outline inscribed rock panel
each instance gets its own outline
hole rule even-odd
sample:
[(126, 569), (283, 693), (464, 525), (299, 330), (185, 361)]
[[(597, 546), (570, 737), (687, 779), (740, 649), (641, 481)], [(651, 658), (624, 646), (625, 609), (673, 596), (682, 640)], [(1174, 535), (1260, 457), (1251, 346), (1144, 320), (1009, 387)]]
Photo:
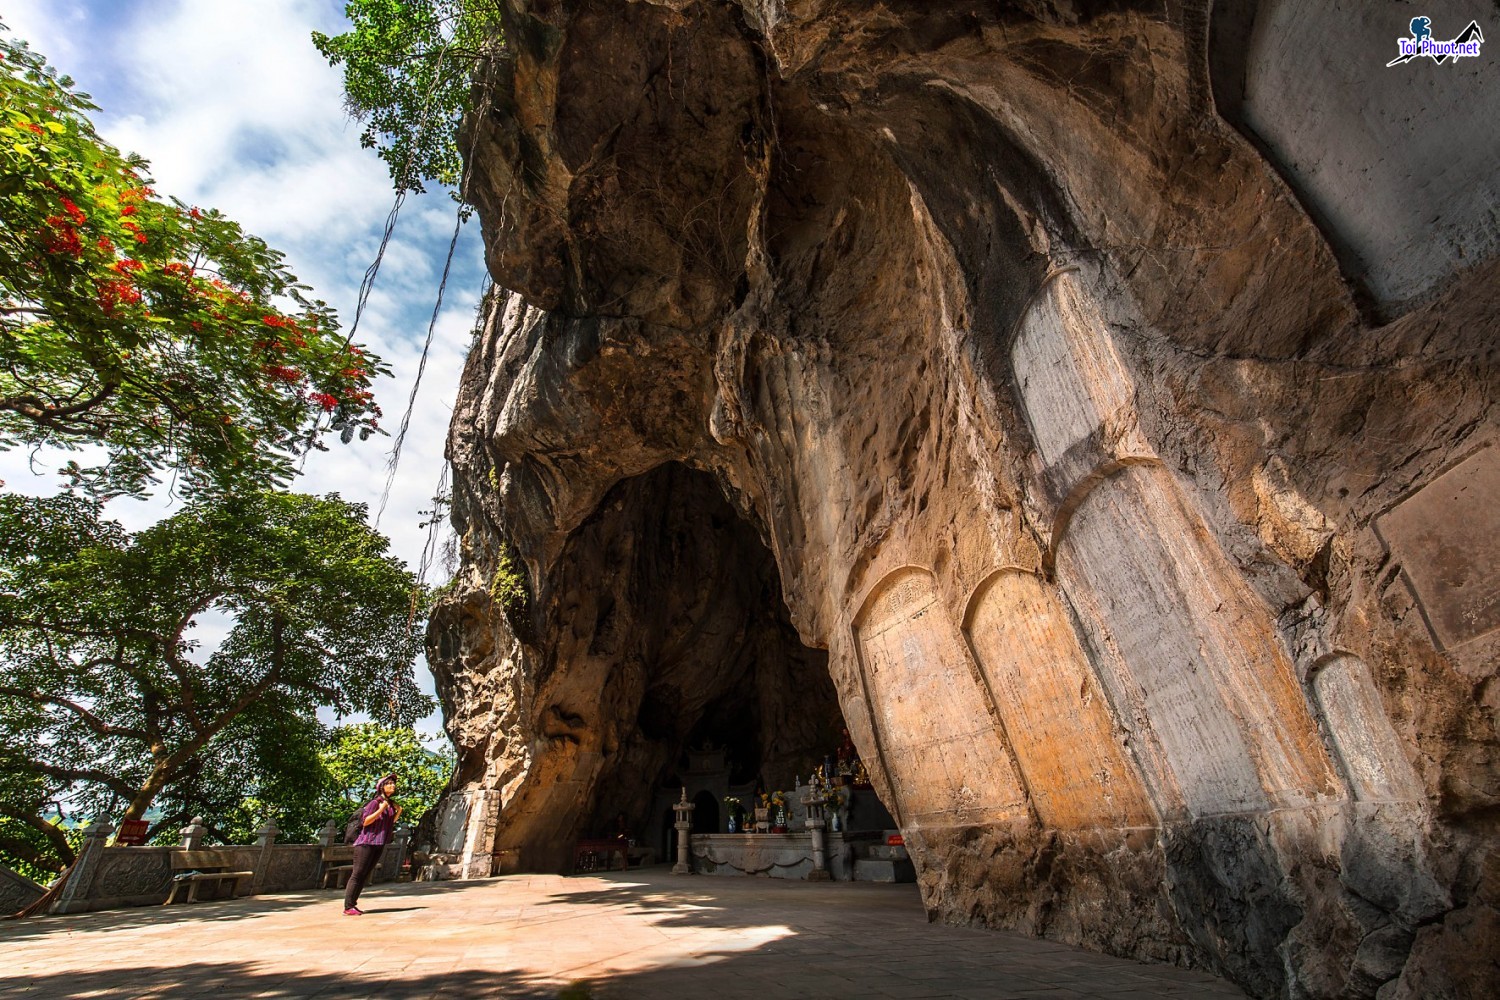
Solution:
[(1032, 573), (1004, 570), (982, 585), (971, 603), (967, 633), (990, 688), (1032, 799), (1044, 825), (1061, 829), (1150, 825), (1154, 816), (1137, 773), (1113, 734), (1107, 705), (1080, 648), (1070, 620), (1047, 585)]
[(854, 632), (883, 756), (904, 825), (911, 827), (1025, 822), (1025, 798), (988, 709), (988, 700), (976, 677), (964, 640), (938, 598), (931, 576), (920, 570), (902, 570), (879, 588), (867, 603)]
[(1373, 802), (1414, 800), (1422, 798), (1422, 790), (1391, 726), (1365, 663), (1357, 657), (1339, 653), (1318, 666), (1312, 678), (1313, 691), (1353, 796), (1356, 800)]
[(1159, 466), (1132, 466), (1120, 470), (1083, 500), (1058, 551), (1058, 572), (1100, 648), (1115, 651), (1114, 668), (1124, 672), (1122, 687), (1133, 692), (1166, 755), (1172, 776), (1192, 814), (1203, 815), (1303, 804), (1332, 790), (1332, 777), (1289, 660), (1274, 631), (1268, 610), (1249, 590), (1180, 493), (1169, 473)]

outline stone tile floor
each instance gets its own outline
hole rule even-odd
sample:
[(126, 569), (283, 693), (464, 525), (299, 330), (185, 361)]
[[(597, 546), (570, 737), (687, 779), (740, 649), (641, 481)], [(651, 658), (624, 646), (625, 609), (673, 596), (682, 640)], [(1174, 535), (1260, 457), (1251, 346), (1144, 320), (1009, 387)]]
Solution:
[(116, 911), (0, 924), (0, 997), (117, 998), (472, 998), (781, 1000), (785, 998), (956, 998), (962, 1000), (1013, 998), (1241, 998), (1242, 992), (1206, 974), (1112, 958), (1012, 934), (928, 924), (915, 886), (673, 876), (662, 868), (588, 877), (516, 876), (473, 882), (378, 886), (365, 893), (366, 916), (345, 919), (335, 892), (289, 893), (230, 901)]

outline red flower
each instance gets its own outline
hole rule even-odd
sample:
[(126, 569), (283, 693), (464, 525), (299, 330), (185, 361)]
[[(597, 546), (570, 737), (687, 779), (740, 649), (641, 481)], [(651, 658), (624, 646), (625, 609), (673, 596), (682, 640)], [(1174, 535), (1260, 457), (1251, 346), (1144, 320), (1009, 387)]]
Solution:
[(127, 205), (122, 207), (120, 211), (121, 216), (129, 216), (138, 213), (138, 207), (134, 205)]
[(265, 365), (262, 370), (273, 378), (288, 383), (294, 383), (302, 379), (302, 374), (298, 369), (286, 366), (274, 365)]
[(112, 315), (117, 305), (133, 305), (141, 302), (141, 293), (126, 281), (118, 280), (112, 280), (99, 283), (97, 291), (96, 300), (100, 308), (107, 316)]
[(196, 220), (202, 217), (200, 210), (195, 206), (190, 209), (190, 217)]
[(87, 216), (72, 200), (65, 196), (60, 196), (60, 202), (64, 209), (72, 219), (75, 224), (80, 225), (86, 222)]
[(117, 249), (107, 236), (101, 236), (97, 242), (98, 248), (107, 253), (113, 253)]
[(34, 123), (30, 123), (26, 123), (26, 128), (39, 135), (45, 135), (45, 130), (40, 126)]
[(69, 221), (54, 214), (45, 220), (50, 232), (46, 234), (44, 246), (47, 252), (54, 254), (66, 254), (79, 259), (83, 253), (83, 247), (77, 231)]
[(330, 412), (337, 408), (339, 402), (336, 396), (328, 393), (312, 393), (309, 398), (320, 405), (325, 412)]
[(118, 273), (123, 274), (142, 271), (144, 266), (140, 261), (132, 259), (126, 258), (116, 262), (111, 268)]

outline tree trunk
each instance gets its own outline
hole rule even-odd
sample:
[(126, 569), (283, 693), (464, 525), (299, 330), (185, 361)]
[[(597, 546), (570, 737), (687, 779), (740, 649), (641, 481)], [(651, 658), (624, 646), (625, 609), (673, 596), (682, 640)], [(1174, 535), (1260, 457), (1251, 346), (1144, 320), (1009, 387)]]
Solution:
[(55, 825), (46, 821), (39, 816), (17, 811), (5, 810), (4, 815), (35, 830), (48, 840), (61, 860), (58, 871), (72, 864), (76, 856), (63, 831)]
[(122, 818), (122, 822), (141, 819), (149, 808), (156, 795), (160, 792), (176, 769), (172, 765), (171, 759), (158, 757), (150, 775), (134, 796)]

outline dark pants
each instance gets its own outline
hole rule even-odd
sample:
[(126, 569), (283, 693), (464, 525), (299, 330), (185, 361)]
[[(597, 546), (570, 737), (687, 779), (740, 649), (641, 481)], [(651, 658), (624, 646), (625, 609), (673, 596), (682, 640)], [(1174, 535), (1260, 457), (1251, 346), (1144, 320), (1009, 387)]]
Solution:
[(346, 885), (344, 904), (345, 909), (355, 907), (361, 891), (379, 861), (384, 849), (384, 845), (357, 844), (353, 848), (353, 868)]

